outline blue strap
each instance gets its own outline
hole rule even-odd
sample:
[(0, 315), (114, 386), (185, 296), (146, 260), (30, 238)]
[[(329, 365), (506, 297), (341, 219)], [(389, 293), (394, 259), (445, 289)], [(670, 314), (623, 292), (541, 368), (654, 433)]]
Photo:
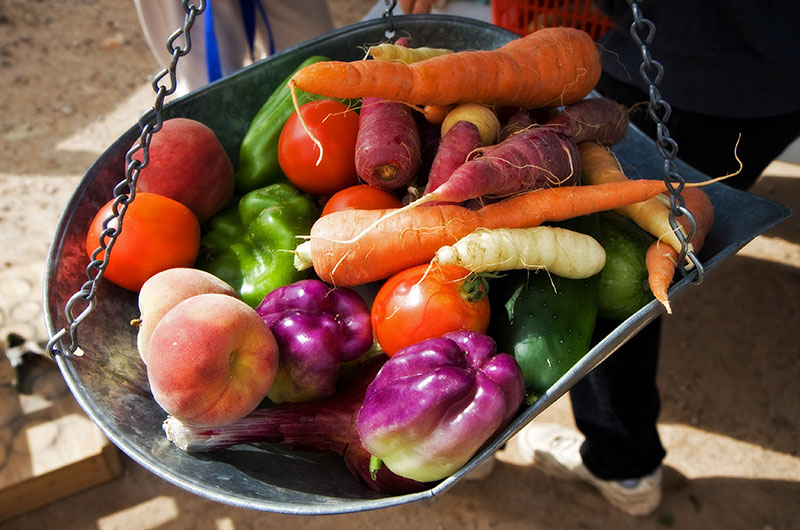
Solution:
[[(270, 56), (275, 53), (275, 47), (272, 32), (264, 9), (260, 0), (240, 0), (240, 4), (243, 25), (249, 48), (251, 60), (254, 59), (254, 46), (256, 27), (256, 10), (260, 16), (267, 30)], [(209, 82), (222, 78), (222, 70), (219, 55), (219, 47), (214, 27), (214, 21), (212, 8), (213, 0), (208, 0), (207, 5), (205, 19), (206, 63)]]
[(254, 59), (255, 22), (256, 10), (261, 18), (267, 31), (269, 47), (269, 55), (275, 54), (275, 48), (273, 36), (265, 10), (260, 0), (240, 0), (241, 12), (250, 50), (251, 59)]
[(260, 0), (256, 0), (257, 6), (261, 15), (263, 21), (265, 25), (268, 36), (269, 48), (269, 55), (273, 55), (275, 52), (275, 45), (272, 32), (266, 13)]
[(243, 23), (250, 51), (251, 59), (253, 56), (253, 47), (255, 36), (255, 17), (254, 19), (255, 7), (254, 2), (258, 0), (240, 0), (240, 7), (242, 15)]
[(209, 0), (207, 3), (205, 18), (205, 28), (204, 33), (206, 53), (206, 63), (209, 82), (212, 82), (222, 77), (218, 46), (216, 35), (214, 29), (214, 20), (212, 8), (213, 0)]

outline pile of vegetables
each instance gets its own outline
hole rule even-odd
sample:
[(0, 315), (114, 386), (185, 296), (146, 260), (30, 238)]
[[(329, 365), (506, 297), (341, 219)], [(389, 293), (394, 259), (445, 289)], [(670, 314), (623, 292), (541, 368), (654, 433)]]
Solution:
[[(231, 288), (221, 296), (237, 297), (260, 317), (277, 357), (260, 405), (221, 425), (183, 419), (170, 412), (163, 428), (171, 441), (186, 451), (204, 451), (257, 441), (340, 453), (355, 476), (377, 491), (396, 494), (420, 489), (455, 472), (511, 421), (524, 403), (535, 401), (589, 351), (597, 318), (624, 320), (655, 297), (671, 312), (667, 295), (680, 249), (669, 222), (663, 180), (628, 180), (609, 149), (627, 133), (627, 109), (603, 97), (588, 98), (601, 73), (596, 45), (585, 32), (569, 28), (547, 28), (491, 51), (457, 51), (413, 47), (407, 39), (370, 48), (369, 58), (351, 63), (309, 57), (266, 101), (244, 136), (230, 204), (217, 211), (194, 237), (196, 262), (171, 265), (206, 270)], [(697, 252), (713, 221), (713, 206), (700, 188), (687, 186), (682, 193), (698, 222), (691, 242)]]

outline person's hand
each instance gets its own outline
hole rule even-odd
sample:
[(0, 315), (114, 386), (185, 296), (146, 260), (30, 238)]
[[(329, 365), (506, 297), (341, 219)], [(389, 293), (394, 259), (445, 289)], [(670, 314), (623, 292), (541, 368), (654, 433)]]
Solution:
[(404, 14), (425, 14), (430, 13), (432, 7), (436, 0), (398, 0)]

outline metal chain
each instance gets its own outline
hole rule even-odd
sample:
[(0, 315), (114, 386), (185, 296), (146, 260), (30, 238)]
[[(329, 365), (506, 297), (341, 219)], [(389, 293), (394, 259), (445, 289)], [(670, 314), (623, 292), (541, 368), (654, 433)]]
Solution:
[[(85, 270), (88, 278), (79, 291), (70, 297), (65, 306), (66, 327), (54, 334), (47, 343), (46, 351), (52, 358), (58, 353), (80, 356), (77, 335), (78, 327), (96, 307), (96, 295), (99, 284), (105, 272), (114, 245), (122, 230), (124, 216), (128, 206), (135, 198), (136, 184), (139, 174), (149, 163), (149, 149), (152, 136), (161, 129), (163, 118), (163, 107), (165, 98), (174, 93), (177, 87), (176, 69), (179, 58), (188, 54), (191, 49), (190, 31), (195, 22), (197, 16), (204, 12), (207, 0), (199, 0), (195, 6), (190, 0), (181, 0), (186, 13), (183, 26), (170, 35), (166, 44), (171, 56), (170, 64), (153, 77), (152, 87), (156, 95), (154, 105), (139, 118), (140, 135), (139, 140), (126, 154), (126, 165), (125, 178), (114, 187), (113, 192), (112, 214), (103, 222), (103, 230), (99, 237), (99, 247), (92, 252), (90, 262)], [(68, 332), (70, 337), (70, 343), (65, 350), (59, 350), (55, 347)], [(75, 317), (76, 306), (79, 302), (86, 306)], [(169, 75), (169, 84), (165, 86), (159, 82)], [(141, 150), (141, 160), (133, 159), (134, 155)], [(175, 44), (182, 37), (184, 46)], [(100, 260), (99, 255), (105, 251), (104, 257)]]
[(385, 0), (386, 8), (382, 15), (385, 20), (387, 24), (385, 32), (386, 39), (390, 39), (396, 34), (396, 29), (393, 11), (397, 4), (397, 0)]
[[(670, 212), (669, 221), (681, 244), (681, 251), (678, 258), (678, 266), (683, 276), (689, 273), (686, 264), (688, 259), (697, 273), (696, 284), (702, 283), (704, 276), (704, 268), (693, 251), (689, 250), (689, 244), (695, 235), (697, 227), (695, 218), (685, 206), (685, 201), (681, 194), (686, 182), (679, 172), (675, 161), (678, 153), (678, 144), (669, 134), (667, 123), (671, 114), (671, 106), (661, 96), (657, 87), (664, 75), (664, 67), (651, 57), (649, 46), (652, 42), (656, 29), (654, 23), (643, 16), (639, 5), (643, 0), (627, 0), (633, 14), (633, 22), (630, 29), (631, 36), (641, 51), (642, 61), (639, 74), (648, 86), (649, 92), (648, 114), (656, 125), (656, 147), (664, 162), (664, 171), (663, 176), (670, 193)], [(681, 216), (685, 216), (689, 226), (686, 235), (676, 219)]]

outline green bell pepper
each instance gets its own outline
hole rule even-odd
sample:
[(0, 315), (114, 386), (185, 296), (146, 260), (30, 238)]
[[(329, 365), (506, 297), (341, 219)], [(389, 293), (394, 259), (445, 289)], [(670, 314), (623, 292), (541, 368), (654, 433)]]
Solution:
[(278, 183), (255, 190), (243, 196), (238, 205), (220, 212), (210, 220), (210, 229), (201, 239), (201, 247), (197, 267), (213, 274), (226, 282), (238, 291), (243, 301), (255, 308), (268, 293), (277, 288), (305, 278), (309, 275), (310, 271), (297, 271), (294, 265), (294, 250), (298, 243), (297, 236), (309, 234), (312, 225), (320, 214), (318, 207), (312, 198), (286, 183)]

